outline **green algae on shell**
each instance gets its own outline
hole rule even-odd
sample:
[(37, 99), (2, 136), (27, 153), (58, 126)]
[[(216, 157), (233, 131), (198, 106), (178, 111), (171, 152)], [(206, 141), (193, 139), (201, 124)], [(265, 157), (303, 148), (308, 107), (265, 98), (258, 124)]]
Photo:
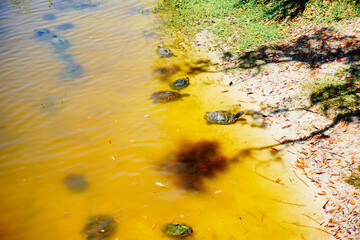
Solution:
[(89, 219), (81, 232), (84, 233), (87, 235), (87, 240), (97, 240), (106, 239), (112, 235), (113, 235), (116, 229), (117, 225), (117, 223), (113, 217), (108, 215), (98, 215), (90, 218)]
[(166, 235), (170, 237), (181, 238), (183, 238), (188, 236), (193, 232), (192, 228), (188, 225), (184, 223), (176, 222), (171, 222), (173, 223), (168, 223), (163, 226), (162, 228), (162, 232)]
[(68, 49), (70, 46), (70, 45), (69, 41), (65, 38), (56, 36), (57, 37), (53, 37), (53, 40), (52, 38), (51, 43), (54, 47), (56, 51), (60, 51)]
[(210, 112), (206, 113), (204, 117), (209, 123), (216, 124), (223, 124), (223, 125), (235, 123), (240, 116), (244, 114), (244, 112), (242, 111), (240, 111), (235, 114), (231, 113), (227, 111), (221, 110), (217, 110), (219, 111)]
[(189, 78), (187, 77), (185, 78), (181, 78), (169, 84), (170, 87), (175, 90), (179, 90), (178, 91), (183, 89), (189, 85)]

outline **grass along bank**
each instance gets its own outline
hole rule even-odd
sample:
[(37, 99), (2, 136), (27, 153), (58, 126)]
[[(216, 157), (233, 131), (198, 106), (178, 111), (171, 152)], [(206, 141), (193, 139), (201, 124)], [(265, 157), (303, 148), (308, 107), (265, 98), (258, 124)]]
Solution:
[(214, 34), (218, 43), (225, 44), (231, 53), (245, 49), (257, 47), (262, 45), (284, 40), (289, 38), (294, 26), (300, 21), (304, 24), (330, 24), (345, 19), (349, 19), (360, 15), (359, 5), (358, 1), (294, 1), (299, 3), (303, 2), (305, 7), (292, 19), (290, 19), (291, 9), (295, 9), (301, 7), (301, 5), (287, 6), (288, 2), (295, 2), (290, 0), (273, 1), (269, 0), (239, 0), (235, 1), (231, 0), (165, 0), (158, 5), (156, 12), (162, 13), (166, 20), (164, 27), (171, 37), (176, 37), (182, 40), (184, 35), (189, 39), (193, 39), (196, 34), (205, 30)]

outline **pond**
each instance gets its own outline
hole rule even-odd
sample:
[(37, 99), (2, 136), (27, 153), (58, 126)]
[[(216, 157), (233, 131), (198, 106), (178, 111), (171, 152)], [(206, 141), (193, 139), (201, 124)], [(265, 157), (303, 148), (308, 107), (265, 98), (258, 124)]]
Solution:
[[(236, 112), (245, 109), (221, 91), (227, 87), (219, 85), (220, 73), (214, 70), (212, 60), (201, 53), (185, 51), (170, 45), (175, 55), (170, 58), (160, 58), (156, 53), (157, 45), (167, 45), (168, 40), (156, 35), (157, 16), (151, 12), (157, 2), (149, 0), (95, 1), (65, 0), (61, 1), (11, 0), (0, 2), (0, 74), (1, 78), (0, 93), (0, 212), (0, 239), (12, 240), (70, 239), (77, 240), (86, 239), (85, 225), (91, 216), (108, 215), (114, 218), (117, 225), (109, 239), (168, 239), (161, 231), (161, 226), (174, 220), (191, 226), (194, 232), (190, 237), (199, 239), (325, 239), (322, 232), (312, 227), (313, 221), (303, 215), (311, 208), (311, 203), (299, 193), (295, 177), (286, 173), (287, 164), (279, 152), (269, 149), (254, 151), (248, 149), (269, 145), (273, 141), (263, 127), (249, 123), (253, 120), (246, 112), (237, 123), (230, 125), (206, 124), (204, 113), (222, 109)], [(186, 188), (174, 167), (174, 161), (183, 151), (203, 143), (215, 143), (198, 151), (212, 152), (227, 160), (227, 166), (201, 179), (196, 187)], [(150, 97), (154, 91), (170, 90), (169, 83), (177, 79), (189, 77), (190, 84), (179, 92), (184, 95), (178, 102), (154, 103)]]

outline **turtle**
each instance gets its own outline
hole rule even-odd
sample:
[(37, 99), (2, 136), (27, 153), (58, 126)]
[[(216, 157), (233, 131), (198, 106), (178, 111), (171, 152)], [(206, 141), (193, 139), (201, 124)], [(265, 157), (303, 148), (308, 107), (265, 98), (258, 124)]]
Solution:
[(187, 94), (180, 94), (179, 92), (171, 91), (156, 91), (151, 95), (151, 99), (153, 99), (154, 103), (164, 102), (165, 103), (174, 101), (178, 100), (182, 97), (186, 96), (190, 96)]
[(165, 235), (166, 235), (170, 237), (182, 238), (186, 237), (192, 233), (194, 233), (193, 232), (192, 228), (188, 225), (184, 223), (178, 222), (172, 222), (164, 225), (163, 224), (162, 231)]
[(142, 32), (143, 37), (148, 38), (156, 38), (158, 36), (155, 32), (144, 30)]
[(158, 47), (156, 50), (157, 54), (162, 58), (169, 58), (173, 56), (173, 53), (170, 49), (159, 46)]
[(170, 87), (175, 90), (179, 90), (178, 91), (188, 86), (189, 84), (189, 78), (187, 77), (185, 78), (181, 78), (169, 84)]
[(71, 62), (67, 64), (66, 64), (62, 71), (65, 77), (76, 77), (80, 76), (83, 72), (83, 67), (79, 64)]
[(43, 20), (50, 21), (52, 21), (56, 19), (56, 15), (52, 13), (48, 13), (46, 14), (45, 14), (42, 16)]
[(64, 179), (64, 183), (65, 185), (70, 191), (75, 192), (81, 192), (85, 191), (88, 187), (88, 183), (85, 177), (81, 175), (77, 174), (68, 174)]
[(86, 225), (84, 227), (81, 233), (85, 233), (87, 235), (87, 239), (90, 240), (94, 239), (97, 240), (105, 239), (109, 237), (114, 234), (115, 230), (116, 230), (117, 224), (116, 220), (111, 216), (107, 215), (98, 215), (89, 218)]
[(59, 53), (55, 53), (55, 56), (58, 60), (69, 63), (73, 63), (74, 61), (74, 56), (67, 52), (57, 52)]
[(240, 116), (244, 114), (244, 112), (242, 111), (240, 111), (235, 114), (231, 113), (227, 111), (221, 110), (217, 110), (219, 111), (210, 112), (206, 113), (204, 117), (209, 123), (220, 124), (230, 124), (235, 123)]
[(62, 37), (54, 36), (51, 41), (51, 43), (55, 48), (58, 51), (66, 50), (70, 45), (67, 39)]
[(92, 3), (88, 3), (92, 1), (86, 0), (66, 0), (68, 1), (62, 0), (64, 1), (55, 1), (54, 4), (51, 5), (54, 9), (59, 10), (63, 10), (72, 9), (77, 10), (92, 9), (98, 6), (98, 4)]
[(51, 30), (45, 28), (41, 28), (39, 29), (35, 29), (34, 32), (34, 36), (39, 40), (49, 40), (53, 38), (55, 36)]
[(66, 30), (74, 28), (74, 24), (70, 23), (65, 23), (60, 25), (56, 27), (55, 28), (55, 29), (60, 30)]

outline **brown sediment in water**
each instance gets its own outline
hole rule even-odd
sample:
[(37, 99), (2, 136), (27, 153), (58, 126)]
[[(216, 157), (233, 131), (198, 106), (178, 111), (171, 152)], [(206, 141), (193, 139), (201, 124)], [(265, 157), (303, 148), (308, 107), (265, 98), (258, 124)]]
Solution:
[(227, 169), (229, 165), (230, 160), (221, 153), (219, 147), (219, 143), (215, 141), (202, 140), (197, 142), (191, 143), (190, 142), (182, 144), (177, 152), (171, 162), (171, 167), (173, 172), (175, 172), (179, 180), (181, 186), (186, 189), (196, 190), (198, 191), (204, 189), (203, 182), (203, 178), (211, 178), (215, 177), (218, 173), (223, 171)]

